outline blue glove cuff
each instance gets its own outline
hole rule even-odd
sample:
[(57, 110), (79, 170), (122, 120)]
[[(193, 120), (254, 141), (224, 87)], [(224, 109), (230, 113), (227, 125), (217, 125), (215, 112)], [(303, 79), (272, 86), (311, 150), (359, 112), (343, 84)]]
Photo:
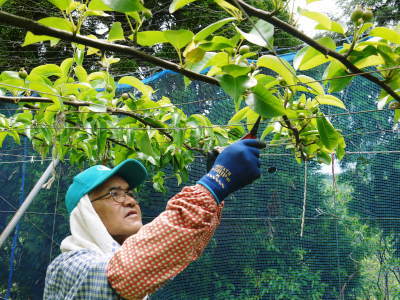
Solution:
[(216, 200), (218, 204), (229, 194), (229, 189), (228, 187), (231, 182), (231, 177), (232, 173), (225, 167), (221, 165), (217, 164), (218, 165), (214, 165), (212, 169), (197, 182), (204, 186), (212, 193)]
[(221, 202), (220, 200), (211, 187), (206, 183), (200, 179), (197, 183), (202, 185), (203, 186), (212, 194), (214, 198), (216, 203), (219, 205)]

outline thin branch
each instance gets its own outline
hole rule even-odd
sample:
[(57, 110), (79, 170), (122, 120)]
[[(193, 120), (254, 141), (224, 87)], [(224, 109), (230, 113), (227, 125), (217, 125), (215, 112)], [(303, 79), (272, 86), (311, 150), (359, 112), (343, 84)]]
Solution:
[[(290, 120), (286, 115), (282, 116), (282, 117), (285, 123), (287, 128), (292, 131), (296, 141), (296, 145), (300, 145), (301, 141), (300, 142), (300, 137), (299, 130), (295, 127), (294, 127), (290, 121)], [(304, 161), (306, 161), (306, 157), (303, 152), (301, 148), (300, 151), (301, 159)]]
[(137, 59), (141, 59), (150, 63), (181, 74), (193, 80), (198, 80), (215, 85), (219, 85), (219, 81), (214, 78), (185, 69), (179, 65), (166, 60), (161, 59), (138, 50), (132, 47), (112, 43), (102, 40), (96, 40), (77, 34), (45, 26), (32, 20), (1, 11), (0, 12), (0, 23), (11, 25), (28, 30), (33, 33), (39, 35), (46, 35), (58, 38), (63, 40), (81, 44), (105, 51), (105, 50), (113, 52), (127, 54)]
[[(146, 121), (142, 115), (132, 112), (127, 111), (119, 108), (106, 107), (108, 113), (116, 115), (124, 115), (132, 118), (147, 126), (157, 129), (160, 133), (167, 137), (173, 142), (173, 136), (167, 132), (167, 129), (161, 128), (157, 128), (150, 122)], [(53, 103), (53, 99), (38, 97), (22, 97), (4, 96), (0, 96), (0, 102), (14, 103), (28, 103), (26, 102), (35, 103)], [(90, 102), (70, 101), (64, 100), (63, 104), (75, 107), (89, 106), (95, 104)], [(200, 148), (191, 147), (184, 143), (185, 148), (193, 151), (197, 151), (204, 154), (206, 151)], [(125, 147), (129, 147), (113, 139), (108, 139), (111, 141)], [(32, 106), (27, 106), (31, 109), (36, 109), (36, 107)]]
[(354, 64), (347, 60), (345, 56), (320, 44), (297, 29), (289, 24), (281, 20), (274, 16), (270, 13), (260, 9), (258, 9), (248, 4), (241, 0), (226, 0), (235, 6), (235, 2), (237, 2), (245, 12), (251, 16), (257, 17), (266, 21), (288, 33), (293, 36), (301, 40), (323, 54), (335, 58), (348, 68), (352, 73), (363, 73), (362, 76), (378, 85), (383, 89), (395, 99), (400, 101), (400, 95), (398, 94), (391, 88), (381, 80), (376, 77), (369, 74), (364, 73), (358, 68)]

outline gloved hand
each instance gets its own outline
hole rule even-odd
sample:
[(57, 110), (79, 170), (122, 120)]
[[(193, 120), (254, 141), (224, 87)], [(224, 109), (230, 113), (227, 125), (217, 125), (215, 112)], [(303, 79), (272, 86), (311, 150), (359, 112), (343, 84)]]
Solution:
[(217, 202), (219, 203), (231, 193), (239, 189), (252, 182), (256, 179), (260, 177), (260, 161), (259, 159), (260, 149), (267, 147), (265, 143), (255, 139), (246, 139), (234, 143), (222, 151), (217, 157), (213, 166), (210, 171), (199, 180), (198, 183), (206, 187), (214, 196)]

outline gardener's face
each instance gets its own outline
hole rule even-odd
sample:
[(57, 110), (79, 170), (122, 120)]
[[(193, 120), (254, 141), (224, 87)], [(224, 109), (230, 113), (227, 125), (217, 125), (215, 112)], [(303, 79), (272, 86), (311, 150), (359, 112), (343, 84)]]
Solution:
[(124, 179), (119, 176), (114, 176), (95, 189), (89, 194), (93, 206), (109, 233), (115, 240), (121, 244), (130, 236), (138, 232), (139, 229), (143, 226), (140, 207), (136, 200), (129, 192), (129, 185)]

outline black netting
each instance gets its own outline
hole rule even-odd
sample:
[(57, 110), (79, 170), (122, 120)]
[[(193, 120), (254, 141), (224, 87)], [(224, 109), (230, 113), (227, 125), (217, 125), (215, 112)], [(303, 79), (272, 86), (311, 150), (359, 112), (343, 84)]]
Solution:
[[(393, 127), (393, 112), (385, 110), (374, 110), (379, 89), (367, 80), (357, 76), (348, 88), (336, 95), (345, 102), (348, 112), (327, 106), (323, 109), (337, 128), (341, 129), (346, 139), (348, 153), (341, 162), (335, 162), (332, 176), (332, 166), (322, 166), (315, 163), (297, 164), (290, 152), (284, 146), (268, 148), (262, 155), (263, 174), (260, 179), (226, 199), (221, 225), (201, 258), (155, 293), (151, 299), (379, 299), (386, 295), (394, 298), (399, 295), (399, 245), (400, 206), (399, 193), (400, 157), (398, 133)], [(58, 245), (68, 232), (68, 223), (63, 198), (72, 176), (80, 171), (63, 163), (57, 168), (58, 176), (51, 189), (41, 192), (21, 222), (13, 266), (13, 280), (12, 299), (41, 299), (46, 266), (59, 252)], [(150, 82), (158, 96), (167, 96), (187, 114), (199, 113), (208, 116), (214, 124), (225, 124), (233, 116), (233, 106), (230, 99), (217, 87), (194, 81), (186, 88), (182, 76), (167, 72), (162, 76)], [(45, 169), (48, 163), (30, 162), (31, 158), (22, 156), (24, 147), (6, 142), (0, 153), (1, 170), (0, 175), (0, 228), (4, 228), (18, 205), (22, 174), (22, 161), (26, 161), (26, 177), (25, 192), (29, 191)], [(181, 189), (173, 179), (167, 179), (168, 193), (164, 195), (154, 191), (149, 182), (141, 193), (144, 222), (149, 222), (163, 210), (169, 197)], [(9, 260), (12, 244), (11, 236), (0, 254), (0, 295), (5, 296), (8, 277), (11, 271)], [(198, 157), (190, 168), (189, 184), (195, 183), (205, 172), (204, 158)], [(320, 78), (322, 70), (318, 70), (308, 75)], [(29, 148), (28, 155), (35, 155)], [(304, 204), (306, 213), (302, 219)]]

